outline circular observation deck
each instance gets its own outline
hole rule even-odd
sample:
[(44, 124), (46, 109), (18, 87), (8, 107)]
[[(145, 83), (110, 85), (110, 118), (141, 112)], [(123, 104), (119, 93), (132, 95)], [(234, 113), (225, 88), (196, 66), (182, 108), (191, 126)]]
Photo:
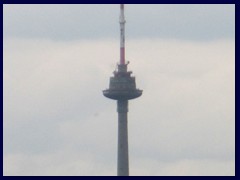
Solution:
[(119, 65), (118, 67), (118, 71), (114, 71), (114, 77), (112, 77), (110, 78), (110, 82), (109, 89), (103, 91), (103, 95), (108, 98), (115, 100), (128, 100), (137, 98), (141, 96), (143, 91), (136, 88), (136, 86), (135, 77), (133, 77), (131, 76), (132, 72), (130, 71), (129, 73), (127, 70), (127, 65)]
[(122, 90), (124, 89), (114, 90), (108, 89), (103, 91), (103, 95), (108, 98), (115, 100), (129, 100), (137, 98), (141, 96), (142, 94), (142, 90), (135, 89), (129, 90)]

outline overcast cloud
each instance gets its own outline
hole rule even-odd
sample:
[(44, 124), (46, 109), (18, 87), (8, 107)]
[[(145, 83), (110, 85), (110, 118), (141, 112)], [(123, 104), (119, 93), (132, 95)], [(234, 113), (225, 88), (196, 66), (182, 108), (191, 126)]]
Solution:
[[(84, 5), (4, 5), (4, 37), (37, 38), (49, 38), (55, 40), (69, 40), (94, 39), (99, 38), (103, 39), (108, 37), (115, 38), (119, 36), (119, 29), (117, 24), (119, 13), (119, 9), (117, 5), (113, 4), (107, 5), (103, 4), (93, 5), (92, 4)], [(215, 40), (221, 38), (230, 38), (234, 39), (235, 13), (235, 5), (175, 5), (131, 4), (126, 7), (127, 23), (127, 36), (129, 39), (134, 38), (162, 38), (196, 40)]]
[[(4, 5), (4, 122), (4, 175), (95, 175), (116, 175), (117, 145), (117, 123), (116, 102), (104, 98), (101, 91), (108, 86), (110, 76), (114, 69), (119, 56), (118, 25), (118, 5), (60, 5)], [(144, 91), (143, 97), (130, 102), (129, 127), (130, 175), (150, 175), (235, 175), (235, 78), (234, 5), (127, 5), (127, 58), (131, 63), (129, 68), (133, 71), (137, 78), (137, 86)]]

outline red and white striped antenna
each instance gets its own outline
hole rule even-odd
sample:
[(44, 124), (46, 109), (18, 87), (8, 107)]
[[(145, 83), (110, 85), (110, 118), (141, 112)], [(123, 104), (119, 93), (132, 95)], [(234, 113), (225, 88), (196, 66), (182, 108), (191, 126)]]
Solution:
[(120, 24), (120, 63), (121, 65), (125, 65), (125, 22), (126, 24), (124, 13), (124, 4), (120, 4), (120, 22), (119, 20)]

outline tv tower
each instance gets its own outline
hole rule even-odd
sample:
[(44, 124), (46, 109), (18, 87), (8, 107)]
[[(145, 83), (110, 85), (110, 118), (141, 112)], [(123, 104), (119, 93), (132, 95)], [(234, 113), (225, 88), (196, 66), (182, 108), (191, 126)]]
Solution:
[(124, 13), (124, 4), (120, 4), (120, 62), (116, 71), (113, 72), (114, 76), (110, 78), (110, 82), (109, 89), (103, 91), (103, 95), (108, 98), (115, 100), (117, 100), (118, 123), (118, 149), (117, 172), (117, 176), (129, 176), (129, 167), (128, 144), (128, 123), (127, 119), (128, 107), (128, 100), (134, 99), (140, 97), (142, 94), (142, 90), (136, 89), (136, 85), (135, 78), (131, 76), (132, 72), (127, 70), (128, 63), (126, 63), (125, 58), (125, 22), (126, 24)]

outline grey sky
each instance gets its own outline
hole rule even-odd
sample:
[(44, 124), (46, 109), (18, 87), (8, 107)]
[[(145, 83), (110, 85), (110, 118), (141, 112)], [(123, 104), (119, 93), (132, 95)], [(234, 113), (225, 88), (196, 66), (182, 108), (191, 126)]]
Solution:
[[(119, 57), (118, 5), (100, 5), (98, 10), (95, 5), (4, 5), (4, 60), (3, 64), (4, 102), (4, 175), (116, 175), (117, 145), (117, 123), (116, 102), (104, 98), (101, 91), (108, 86), (109, 78), (114, 69)], [(127, 60), (131, 61), (130, 67), (137, 79), (137, 86), (144, 90), (143, 97), (130, 102), (129, 127), (130, 175), (235, 175), (235, 72), (234, 5), (127, 5)]]
[[(104, 38), (114, 38), (118, 37), (118, 26), (116, 20), (119, 13), (117, 5), (78, 5), (4, 5), (4, 37), (43, 38), (49, 38), (55, 40), (72, 40)], [(212, 40), (222, 38), (234, 38), (235, 20), (234, 5), (155, 5), (149, 5), (135, 4), (126, 6), (127, 23), (127, 34), (128, 38), (174, 38), (192, 40)]]

